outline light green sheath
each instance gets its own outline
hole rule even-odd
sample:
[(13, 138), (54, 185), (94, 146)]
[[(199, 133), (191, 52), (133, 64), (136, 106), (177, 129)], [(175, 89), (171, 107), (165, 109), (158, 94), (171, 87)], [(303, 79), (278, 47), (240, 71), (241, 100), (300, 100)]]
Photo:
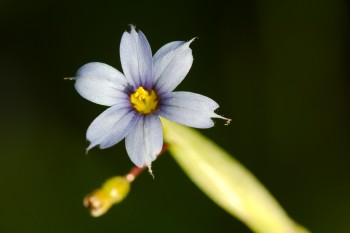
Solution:
[(211, 141), (200, 134), (195, 130), (169, 121), (161, 118), (164, 130), (164, 141), (169, 144), (169, 151), (194, 183), (210, 198), (222, 208), (245, 223), (252, 231), (259, 233), (307, 233), (309, 231), (294, 222), (286, 213), (275, 199), (259, 181), (244, 167), (230, 155)]

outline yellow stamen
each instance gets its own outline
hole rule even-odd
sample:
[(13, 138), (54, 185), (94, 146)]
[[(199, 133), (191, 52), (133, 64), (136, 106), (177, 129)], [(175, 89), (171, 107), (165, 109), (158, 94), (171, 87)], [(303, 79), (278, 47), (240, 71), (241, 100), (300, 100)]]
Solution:
[(158, 101), (157, 96), (154, 90), (148, 91), (143, 88), (144, 87), (139, 87), (134, 93), (130, 95), (130, 100), (134, 108), (140, 113), (144, 114), (148, 114), (153, 113), (156, 109), (158, 105)]

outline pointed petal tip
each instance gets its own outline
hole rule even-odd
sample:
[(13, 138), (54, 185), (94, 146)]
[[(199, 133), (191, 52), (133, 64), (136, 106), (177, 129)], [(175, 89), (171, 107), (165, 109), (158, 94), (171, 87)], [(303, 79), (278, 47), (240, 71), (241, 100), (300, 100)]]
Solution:
[(151, 175), (154, 180), (155, 178), (155, 177), (153, 173), (153, 171), (151, 165), (148, 165), (148, 171), (150, 175)]
[(186, 43), (190, 44), (194, 41), (198, 39), (199, 39), (199, 37), (195, 37), (190, 40), (186, 42)]
[(191, 44), (196, 40), (200, 39), (197, 37), (193, 37), (193, 38), (186, 42), (184, 43), (190, 45)]
[(93, 144), (91, 141), (90, 144), (86, 149), (85, 152), (86, 152), (86, 156), (87, 155), (89, 151), (97, 145), (98, 144)]
[(135, 25), (134, 24), (130, 24), (129, 23), (128, 28), (125, 33), (132, 34), (143, 34), (141, 30)]
[(191, 49), (190, 46), (192, 43), (193, 42), (197, 39), (199, 38), (197, 37), (195, 37), (191, 39), (190, 40), (183, 43), (182, 46), (188, 45), (186, 46)]
[(213, 118), (217, 118), (220, 119), (225, 120), (225, 121), (224, 125), (227, 126), (231, 123), (232, 119), (224, 117), (224, 116), (219, 115), (215, 113), (214, 112), (215, 116), (214, 114)]
[(76, 80), (76, 77), (64, 77), (63, 80), (67, 80), (72, 81)]
[(193, 59), (192, 50), (189, 45), (197, 38), (193, 38), (187, 42), (181, 41), (177, 41), (171, 42), (165, 45), (159, 49), (153, 57), (153, 69), (155, 82), (155, 86), (159, 93), (165, 93), (173, 91), (177, 86), (181, 83), (188, 73), (193, 63)]
[(232, 119), (226, 119), (226, 121), (225, 125), (227, 126), (231, 123)]
[(125, 30), (129, 33), (136, 31), (136, 26), (132, 24), (129, 24), (128, 27), (129, 27), (128, 30)]
[(85, 150), (85, 155), (87, 156), (89, 152), (89, 151), (93, 148), (89, 146), (89, 148), (88, 146)]
[[(158, 156), (161, 152), (161, 150), (158, 152), (153, 154), (149, 154), (149, 156), (144, 156), (147, 157), (142, 159), (142, 160), (135, 159), (134, 157), (130, 157), (130, 154), (129, 156), (131, 160), (137, 167), (142, 168), (147, 167), (149, 171), (153, 178), (154, 178), (152, 171), (152, 163), (156, 160)], [(127, 151), (129, 154), (128, 150), (127, 148)]]

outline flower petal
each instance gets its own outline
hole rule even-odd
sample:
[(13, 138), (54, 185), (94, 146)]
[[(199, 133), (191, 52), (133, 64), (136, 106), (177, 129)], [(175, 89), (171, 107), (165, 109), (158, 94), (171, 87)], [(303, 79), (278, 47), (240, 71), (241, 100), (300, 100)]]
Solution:
[(160, 152), (162, 148), (163, 142), (163, 136), (161, 123), (159, 117), (155, 115), (145, 115), (140, 118), (137, 124), (126, 138), (125, 142), (127, 151), (130, 158), (135, 165), (139, 167), (146, 165), (150, 168), (151, 162), (155, 160), (157, 156)]
[(122, 99), (128, 98), (124, 92), (127, 84), (124, 76), (119, 71), (112, 67), (106, 64), (97, 62), (93, 62), (84, 65), (79, 69), (75, 78), (76, 82), (75, 87), (79, 94), (90, 101), (99, 104), (107, 106), (113, 105), (117, 103)]
[(201, 128), (208, 128), (212, 127), (215, 123), (210, 118), (218, 118), (230, 120), (218, 115), (213, 111), (219, 107), (219, 106), (216, 102), (209, 98), (205, 96), (199, 94), (188, 92), (172, 92), (160, 96), (161, 101), (161, 105), (159, 111), (159, 115), (170, 120), (190, 127)]
[(188, 47), (194, 39), (187, 42), (179, 41), (169, 43), (165, 45), (157, 51), (153, 58), (154, 74), (154, 78), (156, 82), (155, 86), (158, 93), (160, 94), (169, 92), (175, 89), (182, 81), (185, 77), (189, 71), (192, 65), (193, 61), (192, 50)]
[(176, 49), (185, 43), (185, 41), (175, 41), (168, 43), (163, 46), (154, 54), (153, 59), (154, 77), (156, 82), (158, 80), (164, 70), (164, 67), (166, 67), (170, 61), (173, 53)]
[(150, 46), (144, 34), (140, 31), (136, 32), (135, 28), (131, 24), (131, 29), (130, 33), (125, 31), (121, 39), (120, 50), (120, 54), (121, 62), (124, 74), (128, 81), (135, 89), (141, 86), (145, 87), (146, 89), (150, 89), (153, 84), (153, 76), (152, 72), (153, 68), (152, 58), (152, 54)]
[(107, 109), (94, 120), (89, 127), (86, 134), (87, 139), (91, 142), (87, 150), (88, 150), (99, 144), (99, 147), (102, 149), (110, 147), (121, 141), (130, 131), (135, 125), (139, 116), (136, 112), (130, 109), (130, 103), (126, 102), (126, 103), (115, 105)]

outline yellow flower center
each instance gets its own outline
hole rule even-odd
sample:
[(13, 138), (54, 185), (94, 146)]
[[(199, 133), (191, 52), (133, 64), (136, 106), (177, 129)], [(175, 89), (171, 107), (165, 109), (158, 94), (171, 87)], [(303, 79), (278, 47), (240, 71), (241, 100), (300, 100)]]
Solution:
[(135, 109), (140, 113), (144, 114), (148, 114), (153, 113), (156, 109), (158, 105), (158, 101), (157, 96), (154, 90), (148, 91), (143, 88), (144, 87), (139, 87), (135, 92), (130, 95), (130, 100), (134, 108)]

